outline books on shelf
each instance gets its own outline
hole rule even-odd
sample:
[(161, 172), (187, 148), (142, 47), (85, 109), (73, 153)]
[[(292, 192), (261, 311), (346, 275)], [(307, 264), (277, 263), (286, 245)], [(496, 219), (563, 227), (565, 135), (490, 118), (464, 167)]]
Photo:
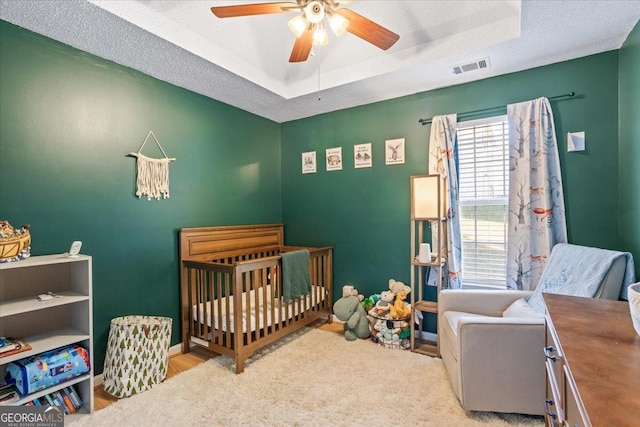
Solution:
[(17, 401), (21, 398), (16, 387), (13, 385), (4, 384), (0, 386), (0, 404), (9, 404)]
[(28, 406), (57, 406), (61, 407), (66, 415), (74, 414), (82, 408), (83, 403), (74, 386), (69, 386), (59, 390), (57, 390), (38, 398), (24, 404)]
[(4, 337), (0, 337), (0, 357), (4, 357), (23, 352), (27, 351), (33, 349), (26, 341), (19, 339)]

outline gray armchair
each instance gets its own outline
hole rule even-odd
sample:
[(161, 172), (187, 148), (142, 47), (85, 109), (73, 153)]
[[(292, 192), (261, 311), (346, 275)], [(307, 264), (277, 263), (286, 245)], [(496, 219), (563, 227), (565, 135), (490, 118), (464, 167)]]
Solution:
[[(487, 411), (544, 415), (543, 403), (545, 396), (545, 371), (543, 350), (545, 339), (544, 315), (531, 309), (521, 298), (528, 298), (533, 292), (509, 290), (500, 291), (484, 290), (442, 290), (439, 296), (438, 330), (441, 356), (449, 376), (454, 391), (465, 410)], [(611, 257), (611, 262), (596, 286), (595, 298), (618, 299), (623, 282), (630, 279), (625, 273), (629, 262), (627, 256)], [(554, 247), (546, 268), (551, 264), (555, 251)]]

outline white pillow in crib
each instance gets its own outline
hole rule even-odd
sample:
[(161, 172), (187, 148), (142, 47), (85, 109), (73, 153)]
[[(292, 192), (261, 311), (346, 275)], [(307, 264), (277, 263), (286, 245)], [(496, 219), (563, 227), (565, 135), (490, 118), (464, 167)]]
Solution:
[(520, 298), (512, 303), (503, 313), (503, 317), (508, 318), (544, 318), (544, 314), (538, 312), (534, 309), (526, 302), (524, 298)]

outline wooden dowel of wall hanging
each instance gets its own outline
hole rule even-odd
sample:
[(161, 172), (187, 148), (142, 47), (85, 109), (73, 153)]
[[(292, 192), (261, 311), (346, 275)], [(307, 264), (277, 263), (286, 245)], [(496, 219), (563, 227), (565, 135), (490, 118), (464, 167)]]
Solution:
[[(165, 157), (166, 158), (154, 159), (152, 160), (167, 160), (171, 162), (175, 161), (176, 159), (177, 158), (173, 158)], [(142, 155), (141, 153), (131, 152), (127, 154), (130, 156), (132, 156), (137, 158), (141, 155)], [(147, 157), (146, 155), (145, 157)]]

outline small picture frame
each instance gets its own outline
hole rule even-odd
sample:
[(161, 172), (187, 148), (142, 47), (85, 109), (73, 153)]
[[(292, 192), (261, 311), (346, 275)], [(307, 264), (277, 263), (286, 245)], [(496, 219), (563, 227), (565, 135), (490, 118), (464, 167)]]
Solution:
[(372, 143), (364, 143), (360, 144), (354, 145), (354, 168), (363, 168), (372, 167)]
[(405, 164), (405, 141), (404, 137), (399, 139), (393, 139), (385, 141), (385, 161), (386, 165)]
[(306, 152), (302, 153), (302, 174), (316, 173), (317, 169), (316, 155), (316, 151), (312, 151), (310, 152)]
[(334, 148), (330, 148), (326, 149), (326, 170), (329, 171), (342, 170), (342, 147), (336, 147)]

